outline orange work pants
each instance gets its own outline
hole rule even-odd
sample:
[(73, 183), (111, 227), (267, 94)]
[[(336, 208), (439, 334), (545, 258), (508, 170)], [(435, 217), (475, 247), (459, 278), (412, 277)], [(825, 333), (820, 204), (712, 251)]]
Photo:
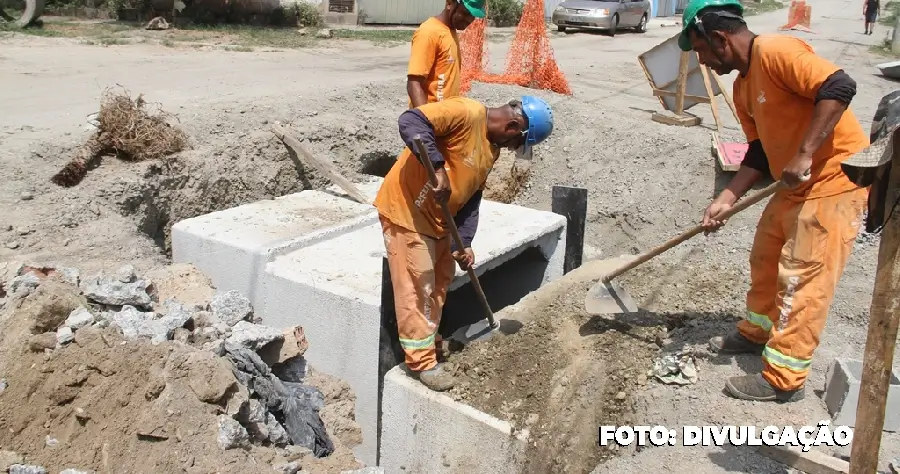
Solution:
[(429, 370), (437, 365), (436, 344), (440, 344), (440, 337), (437, 332), (448, 289), (455, 273), (455, 261), (452, 257), (450, 238), (436, 239), (409, 230), (394, 224), (384, 217), (380, 216), (394, 296), (395, 309), (400, 343), (405, 353), (405, 362), (411, 371)]
[(738, 324), (739, 333), (754, 342), (766, 344), (762, 355), (764, 366), (762, 376), (774, 387), (781, 390), (793, 390), (802, 387), (808, 375), (812, 357), (819, 343), (836, 287), (842, 274), (858, 233), (867, 201), (868, 189), (863, 188), (833, 196), (797, 202), (786, 199), (783, 193), (775, 194), (764, 210), (757, 228), (750, 257), (751, 287), (747, 295), (747, 317)]

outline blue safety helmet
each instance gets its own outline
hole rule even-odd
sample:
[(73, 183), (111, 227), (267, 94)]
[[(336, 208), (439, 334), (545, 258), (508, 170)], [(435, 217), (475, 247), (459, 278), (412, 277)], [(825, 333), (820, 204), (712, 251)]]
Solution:
[(522, 96), (522, 111), (528, 123), (526, 141), (522, 151), (523, 154), (530, 155), (532, 147), (542, 142), (549, 137), (553, 129), (553, 116), (551, 108), (545, 101), (537, 97), (531, 96)]

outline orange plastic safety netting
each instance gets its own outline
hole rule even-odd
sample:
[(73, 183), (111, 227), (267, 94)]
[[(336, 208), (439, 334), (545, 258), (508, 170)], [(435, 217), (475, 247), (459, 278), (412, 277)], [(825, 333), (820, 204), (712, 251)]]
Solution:
[(805, 0), (792, 0), (788, 14), (788, 23), (780, 27), (779, 30), (800, 30), (808, 32), (812, 32), (810, 28), (811, 18), (811, 6), (806, 3)]
[(499, 74), (489, 74), (486, 29), (486, 20), (475, 20), (460, 36), (460, 53), (462, 61), (461, 82), (461, 93), (467, 93), (473, 81), (515, 85), (532, 88), (548, 90), (563, 94), (572, 94), (569, 84), (556, 62), (550, 42), (544, 18), (544, 0), (527, 0), (506, 59), (505, 73)]

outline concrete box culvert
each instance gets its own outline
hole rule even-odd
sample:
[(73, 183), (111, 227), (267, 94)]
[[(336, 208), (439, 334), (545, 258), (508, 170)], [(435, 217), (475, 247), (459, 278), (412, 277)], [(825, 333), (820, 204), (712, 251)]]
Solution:
[[(833, 418), (833, 425), (855, 427), (861, 381), (863, 362), (858, 360), (838, 358), (833, 361), (826, 374), (825, 392), (823, 397), (827, 407)], [(896, 371), (892, 371), (888, 393), (883, 430), (890, 432), (900, 431), (900, 378)]]
[(524, 462), (529, 434), (527, 430), (515, 431), (510, 424), (465, 404), (460, 403), (441, 393), (431, 391), (411, 376), (404, 365), (393, 368), (385, 377), (384, 386), (380, 462), (386, 473), (466, 474), (470, 473), (519, 474)]
[[(385, 254), (383, 239), (375, 208), (335, 196), (337, 189), (330, 191), (306, 191), (271, 201), (255, 203), (178, 222), (173, 228), (173, 257), (176, 262), (192, 263), (209, 276), (218, 289), (236, 289), (250, 298), (255, 312), (266, 325), (281, 328), (301, 324), (310, 343), (305, 359), (319, 370), (347, 381), (356, 394), (356, 420), (362, 428), (363, 444), (354, 449), (356, 456), (371, 466), (377, 462), (382, 375), (399, 362), (392, 347), (396, 342), (396, 329), (385, 330), (384, 320), (394, 307), (384, 269)], [(553, 213), (487, 201), (482, 204), (478, 233), (472, 245), (478, 262), (475, 270), (484, 281), (485, 290), (500, 289), (493, 300), (515, 303), (515, 292), (508, 287), (517, 286), (520, 296), (561, 276), (565, 249), (565, 218)], [(456, 293), (470, 291), (467, 273), (457, 269), (449, 300)], [(373, 198), (383, 180), (375, 178), (358, 186), (364, 194)], [(465, 305), (448, 306), (448, 313), (477, 315)], [(503, 276), (504, 266), (510, 264), (512, 275)]]
[[(16, 25), (20, 27), (25, 27), (33, 25), (42, 16), (45, 5), (45, 0), (25, 0), (25, 7), (22, 14), (19, 19), (15, 21)], [(12, 17), (11, 17), (3, 11), (3, 5), (0, 5), (0, 17), (12, 22)]]

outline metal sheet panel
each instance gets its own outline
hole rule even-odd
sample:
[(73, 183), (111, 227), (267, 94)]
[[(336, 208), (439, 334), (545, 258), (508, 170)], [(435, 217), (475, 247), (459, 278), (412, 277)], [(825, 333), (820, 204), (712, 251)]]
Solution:
[(364, 24), (371, 24), (418, 25), (430, 17), (440, 13), (446, 4), (445, 0), (358, 0), (358, 10), (365, 14)]

